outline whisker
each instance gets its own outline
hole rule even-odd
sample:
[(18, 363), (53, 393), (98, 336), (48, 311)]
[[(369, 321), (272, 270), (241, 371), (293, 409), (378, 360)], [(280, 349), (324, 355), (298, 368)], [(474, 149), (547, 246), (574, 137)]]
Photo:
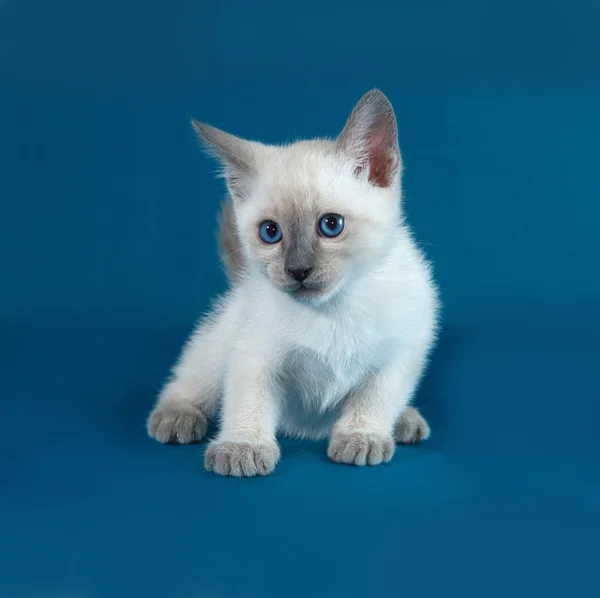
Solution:
[(429, 242), (417, 239), (415, 239), (418, 244), (425, 245), (437, 248), (440, 248), (440, 246)]
[(235, 254), (239, 253), (242, 250), (238, 249), (224, 256), (219, 256), (219, 261), (223, 262), (227, 259)]

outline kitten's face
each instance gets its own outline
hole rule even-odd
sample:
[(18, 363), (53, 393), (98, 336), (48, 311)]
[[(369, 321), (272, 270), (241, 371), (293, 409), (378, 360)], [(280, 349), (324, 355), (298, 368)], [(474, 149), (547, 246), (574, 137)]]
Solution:
[(373, 187), (366, 178), (357, 177), (350, 161), (335, 153), (335, 143), (322, 142), (300, 142), (284, 148), (274, 148), (263, 158), (258, 175), (244, 201), (235, 204), (239, 233), (247, 259), (268, 278), (276, 288), (303, 302), (322, 303), (344, 289), (345, 285), (373, 267), (381, 256), (398, 221), (398, 200), (397, 189)]
[(363, 274), (375, 268), (399, 222), (400, 180), (401, 164), (395, 117), (390, 103), (381, 92), (375, 90), (364, 95), (355, 107), (337, 141), (304, 141), (281, 147), (269, 146), (241, 139), (209, 126), (193, 121), (194, 127), (210, 151), (221, 160), (229, 191), (233, 199), (236, 225), (245, 264), (265, 275), (277, 289), (301, 301), (317, 304), (325, 302)]

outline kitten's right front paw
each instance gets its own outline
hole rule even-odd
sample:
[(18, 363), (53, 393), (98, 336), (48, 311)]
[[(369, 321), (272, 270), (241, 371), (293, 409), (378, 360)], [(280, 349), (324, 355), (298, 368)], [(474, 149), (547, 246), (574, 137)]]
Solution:
[(356, 432), (342, 432), (336, 431), (331, 435), (328, 451), (328, 455), (334, 462), (338, 463), (354, 465), (376, 465), (390, 461), (394, 453), (394, 443), (393, 438), (388, 436), (370, 433)]
[(169, 443), (186, 444), (198, 442), (204, 437), (207, 429), (207, 420), (204, 414), (197, 408), (191, 405), (158, 405), (152, 412), (147, 423), (147, 429), (149, 436), (162, 443)]
[(277, 444), (273, 442), (242, 442), (220, 441), (212, 441), (207, 449), (205, 457), (205, 466), (207, 470), (224, 476), (245, 477), (250, 477), (258, 475), (264, 476), (270, 474), (274, 469), (280, 457), (280, 450)]

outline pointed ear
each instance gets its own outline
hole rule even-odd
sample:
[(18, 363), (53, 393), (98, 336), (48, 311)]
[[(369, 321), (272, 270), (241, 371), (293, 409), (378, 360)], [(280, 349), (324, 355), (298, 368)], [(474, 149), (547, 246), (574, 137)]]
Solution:
[(191, 123), (194, 129), (208, 153), (218, 159), (222, 166), (222, 175), (226, 181), (228, 189), (233, 199), (237, 200), (245, 198), (248, 194), (252, 180), (256, 173), (257, 153), (262, 146), (258, 143), (242, 139), (211, 126), (192, 119)]
[(355, 162), (357, 175), (367, 170), (369, 181), (374, 185), (381, 187), (389, 187), (393, 182), (395, 175), (401, 171), (401, 158), (398, 143), (397, 125), (393, 109), (389, 101), (381, 91), (375, 89), (370, 91), (363, 96), (354, 108), (343, 130), (337, 140), (338, 149)]

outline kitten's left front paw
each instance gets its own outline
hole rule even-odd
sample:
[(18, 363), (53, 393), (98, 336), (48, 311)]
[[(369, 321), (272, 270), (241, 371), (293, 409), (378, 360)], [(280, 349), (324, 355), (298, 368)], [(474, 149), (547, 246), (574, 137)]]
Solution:
[(394, 439), (391, 436), (357, 432), (346, 433), (342, 432), (334, 432), (331, 437), (328, 449), (328, 455), (334, 462), (355, 465), (376, 465), (381, 463), (390, 461), (394, 453), (395, 447)]
[(220, 441), (212, 441), (207, 449), (205, 457), (205, 466), (207, 470), (224, 476), (247, 477), (259, 475), (264, 476), (271, 473), (280, 457), (280, 450), (275, 442), (242, 442)]
[(408, 444), (417, 443), (430, 437), (430, 427), (425, 419), (415, 407), (407, 407), (401, 416), (395, 427), (394, 434), (397, 443), (404, 444)]

